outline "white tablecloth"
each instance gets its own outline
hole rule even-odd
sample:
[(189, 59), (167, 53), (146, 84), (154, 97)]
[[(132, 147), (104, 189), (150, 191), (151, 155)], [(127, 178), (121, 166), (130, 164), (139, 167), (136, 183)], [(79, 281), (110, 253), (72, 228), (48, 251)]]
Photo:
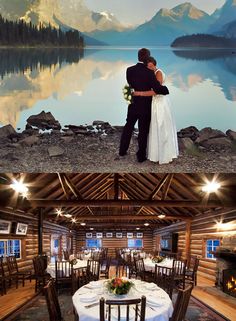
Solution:
[(144, 260), (144, 264), (145, 268), (146, 271), (150, 271), (155, 272), (155, 265), (157, 264), (159, 266), (165, 267), (172, 268), (173, 264), (173, 259), (171, 259), (165, 258), (162, 262), (158, 263), (154, 263), (150, 258), (148, 258)]
[[(55, 263), (50, 263), (47, 267), (47, 272), (52, 276), (50, 277), (54, 278), (56, 277), (55, 264)], [(82, 267), (86, 267), (87, 265), (87, 261), (85, 260), (77, 260), (77, 263), (74, 265), (73, 266), (74, 269)], [(58, 262), (58, 267), (60, 270), (60, 262)], [(69, 263), (67, 263), (68, 265), (68, 271), (69, 269)]]
[[(141, 298), (142, 295), (145, 295), (147, 299), (146, 310), (146, 321), (169, 321), (169, 319), (172, 315), (173, 311), (173, 307), (172, 302), (166, 292), (160, 288), (153, 284), (153, 289), (148, 289), (148, 285), (150, 288), (150, 283), (145, 282), (137, 280), (132, 280), (135, 285), (126, 296), (122, 296), (124, 299)], [(106, 299), (117, 299), (117, 296), (111, 295), (107, 292), (106, 288), (104, 285), (104, 280), (96, 281), (96, 285), (101, 287), (95, 287), (91, 285), (91, 289), (88, 285), (82, 287), (76, 291), (72, 298), (73, 304), (78, 314), (80, 321), (99, 321), (99, 304), (90, 308), (86, 308), (85, 306), (99, 301), (102, 296)], [(83, 303), (85, 302), (81, 302), (81, 298), (85, 295), (90, 293), (92, 296), (96, 295), (94, 301)], [(156, 301), (156, 305), (149, 304), (148, 299)]]

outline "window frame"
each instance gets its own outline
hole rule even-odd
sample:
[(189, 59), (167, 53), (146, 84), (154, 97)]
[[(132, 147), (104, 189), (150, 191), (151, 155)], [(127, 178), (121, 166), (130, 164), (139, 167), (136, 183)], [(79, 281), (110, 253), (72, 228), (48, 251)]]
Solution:
[[(19, 253), (19, 257), (15, 257), (18, 259), (21, 259), (23, 254), (22, 253), (22, 240), (19, 238), (0, 238), (0, 242), (4, 242), (5, 243), (4, 250), (3, 254), (0, 254), (0, 255), (4, 257), (12, 255), (16, 255), (16, 253)], [(19, 241), (19, 252), (14, 249), (15, 245), (13, 243), (13, 246), (8, 243), (12, 242), (14, 243), (15, 241)], [(12, 248), (13, 248), (13, 251), (9, 250)]]
[[(217, 247), (221, 245), (221, 238), (216, 236), (217, 237), (208, 237), (204, 239), (203, 256), (205, 260), (214, 261), (216, 261), (216, 256), (215, 258), (214, 254), (211, 254), (210, 251), (215, 251)], [(214, 245), (214, 241), (219, 241), (219, 245), (215, 246)], [(209, 247), (208, 242), (211, 241), (211, 244)], [(210, 255), (208, 258), (208, 254)], [(208, 248), (210, 247), (210, 249)]]
[[(90, 238), (86, 239), (86, 248), (91, 248), (89, 249), (96, 248), (102, 248), (102, 238)], [(100, 245), (96, 244), (97, 245), (90, 246), (88, 243), (92, 241), (92, 242), (96, 241), (97, 244), (97, 242), (101, 244)]]

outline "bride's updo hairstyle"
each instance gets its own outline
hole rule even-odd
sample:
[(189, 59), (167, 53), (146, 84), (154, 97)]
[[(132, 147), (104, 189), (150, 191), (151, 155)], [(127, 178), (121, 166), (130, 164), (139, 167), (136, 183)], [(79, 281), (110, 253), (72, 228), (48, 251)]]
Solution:
[(147, 48), (143, 48), (139, 50), (138, 53), (138, 59), (139, 61), (145, 63), (146, 65), (148, 58), (149, 58), (151, 53), (150, 52)]
[(151, 56), (147, 59), (147, 63), (145, 64), (151, 63), (155, 66), (157, 66), (157, 62), (155, 58)]

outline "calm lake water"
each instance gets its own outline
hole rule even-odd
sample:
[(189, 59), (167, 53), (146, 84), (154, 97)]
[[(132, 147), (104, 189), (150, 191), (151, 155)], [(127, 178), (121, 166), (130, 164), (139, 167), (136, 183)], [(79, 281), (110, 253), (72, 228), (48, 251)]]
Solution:
[[(0, 50), (0, 126), (11, 124), (16, 128), (24, 129), (27, 119), (30, 115), (37, 114), (43, 110), (51, 112), (62, 125), (75, 124), (90, 124), (95, 120), (102, 120), (107, 121), (113, 125), (123, 125), (125, 122), (127, 107), (122, 95), (122, 88), (126, 82), (125, 77), (126, 68), (137, 62), (137, 48), (89, 48), (82, 54), (75, 50)], [(193, 125), (200, 129), (208, 126), (223, 130), (231, 129), (236, 130), (236, 54), (226, 50), (192, 51), (184, 50), (173, 51), (169, 48), (151, 48), (152, 54), (158, 61), (159, 67), (164, 70), (167, 76), (167, 86), (169, 87), (172, 104), (172, 110), (178, 129)]]

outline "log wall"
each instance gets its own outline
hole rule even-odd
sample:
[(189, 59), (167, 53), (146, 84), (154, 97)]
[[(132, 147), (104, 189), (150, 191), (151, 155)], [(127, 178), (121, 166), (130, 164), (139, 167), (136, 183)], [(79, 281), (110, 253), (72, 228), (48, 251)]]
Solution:
[[(106, 238), (106, 232), (111, 232), (110, 230), (108, 231), (104, 231), (103, 234), (102, 243), (102, 247), (108, 248), (108, 255), (112, 257), (115, 257), (115, 249), (118, 248), (127, 248), (128, 241), (127, 236), (127, 231), (123, 231), (122, 234), (122, 238), (116, 238), (116, 232), (113, 232), (113, 237), (111, 238)], [(148, 252), (152, 251), (153, 245), (153, 232), (150, 230), (148, 230), (143, 232), (143, 244), (144, 250)], [(77, 244), (78, 246), (77, 250), (80, 250), (81, 248), (86, 246), (86, 232), (90, 233), (92, 231), (80, 231), (82, 232), (78, 232), (78, 240)], [(96, 231), (92, 233), (93, 238), (96, 238)], [(132, 233), (134, 234), (134, 238), (136, 238), (136, 231)], [(128, 232), (132, 232), (132, 231), (129, 230)], [(101, 232), (102, 231), (97, 231), (97, 232)]]
[[(193, 220), (191, 224), (190, 249), (190, 255), (197, 255), (200, 259), (199, 270), (199, 274), (201, 274), (205, 277), (215, 281), (216, 264), (215, 260), (205, 258), (205, 243), (207, 239), (211, 239), (218, 238), (222, 240), (227, 237), (236, 238), (236, 232), (235, 225), (232, 224), (227, 226), (227, 231), (224, 227), (219, 228), (216, 223), (222, 221), (232, 222), (232, 221), (236, 220), (236, 211), (234, 209), (225, 211), (221, 210), (210, 211), (206, 214), (196, 216)], [(182, 258), (186, 258), (186, 242), (185, 233), (186, 223), (181, 222), (162, 229), (156, 230), (154, 232), (154, 236), (153, 249), (159, 249), (160, 240), (161, 236), (171, 232), (178, 233), (178, 252), (181, 254)]]
[[(32, 260), (34, 256), (38, 255), (38, 219), (34, 216), (27, 213), (27, 216), (23, 213), (18, 212), (13, 214), (9, 210), (8, 213), (1, 211), (0, 214), (0, 219), (7, 220), (12, 222), (12, 233), (9, 235), (4, 234), (0, 234), (0, 239), (21, 239), (21, 259), (18, 260), (18, 265), (20, 269), (33, 269), (33, 264)], [(50, 256), (51, 248), (51, 235), (57, 235), (61, 240), (61, 250), (66, 248), (67, 238), (71, 238), (71, 243), (73, 251), (76, 251), (76, 232), (71, 231), (67, 228), (59, 225), (44, 221), (43, 226), (43, 252)], [(28, 224), (27, 235), (24, 236), (15, 234), (15, 227), (18, 222)]]

